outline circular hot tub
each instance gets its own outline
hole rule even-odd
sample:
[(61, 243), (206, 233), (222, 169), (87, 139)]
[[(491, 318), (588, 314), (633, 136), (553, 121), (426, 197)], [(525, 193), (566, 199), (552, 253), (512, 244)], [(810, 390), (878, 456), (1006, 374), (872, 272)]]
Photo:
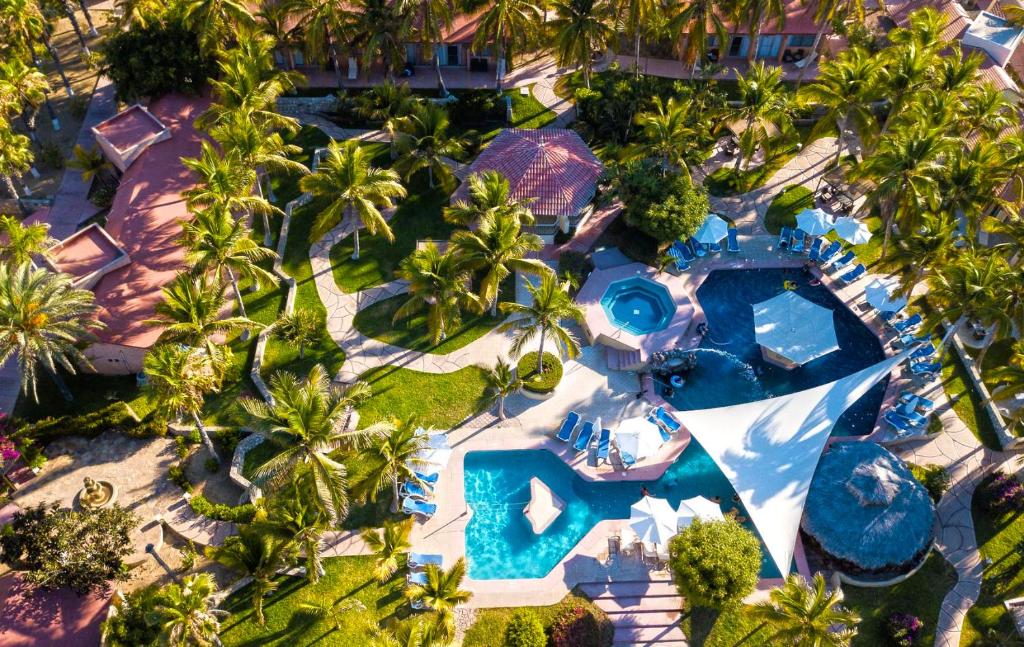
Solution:
[(648, 279), (640, 277), (633, 277), (609, 283), (601, 299), (601, 304), (609, 320), (616, 326), (635, 335), (647, 334), (664, 329), (671, 320), (676, 308), (671, 296), (666, 287)]

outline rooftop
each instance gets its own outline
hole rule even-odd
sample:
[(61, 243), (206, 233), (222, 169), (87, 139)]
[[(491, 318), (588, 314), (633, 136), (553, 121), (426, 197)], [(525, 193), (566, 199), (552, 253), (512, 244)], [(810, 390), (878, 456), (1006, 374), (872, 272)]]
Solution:
[(55, 245), (49, 250), (50, 258), (45, 260), (54, 270), (74, 276), (76, 287), (88, 289), (94, 286), (104, 274), (124, 266), (131, 262), (128, 255), (109, 234), (96, 224), (92, 224)]

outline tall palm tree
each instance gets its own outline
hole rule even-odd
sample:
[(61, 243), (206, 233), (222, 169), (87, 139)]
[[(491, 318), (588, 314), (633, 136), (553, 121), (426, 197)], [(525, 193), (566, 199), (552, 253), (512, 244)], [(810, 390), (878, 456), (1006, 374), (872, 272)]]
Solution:
[(367, 448), (361, 451), (360, 457), (365, 461), (366, 473), (364, 479), (357, 487), (357, 491), (368, 499), (375, 498), (376, 494), (387, 488), (391, 490), (391, 512), (399, 511), (399, 486), (401, 482), (410, 481), (415, 482), (419, 480), (416, 474), (417, 469), (422, 469), (427, 463), (417, 456), (426, 447), (428, 436), (413, 418), (386, 423), (380, 436), (372, 440)]
[(487, 5), (480, 19), (472, 45), (473, 50), (479, 51), (491, 44), (495, 47), (496, 72), (495, 77), (495, 90), (500, 93), (502, 79), (506, 60), (511, 60), (520, 48), (525, 45), (529, 34), (540, 21), (541, 10), (528, 0), (496, 0)]
[(393, 207), (393, 199), (406, 197), (406, 189), (399, 183), (399, 176), (395, 171), (371, 166), (369, 154), (355, 141), (349, 140), (343, 144), (333, 141), (329, 144), (327, 155), (323, 158), (316, 172), (300, 179), (300, 190), (328, 199), (329, 204), (318, 213), (311, 229), (310, 237), (311, 243), (319, 240), (341, 222), (346, 220), (354, 235), (354, 246), (353, 261), (360, 258), (359, 229), (365, 227), (371, 235), (381, 234), (390, 242), (394, 240), (394, 235), (379, 209)]
[[(865, 5), (864, 0), (814, 0), (810, 3), (813, 8), (813, 19), (819, 26), (810, 50), (812, 59), (818, 52), (821, 40), (825, 32), (839, 17), (861, 24), (865, 21)], [(801, 67), (796, 84), (796, 89), (799, 90), (810, 64)]]
[[(1005, 365), (986, 369), (979, 364), (980, 368), (985, 371), (986, 375), (994, 379), (996, 385), (990, 392), (989, 402), (1009, 398), (1024, 392), (1024, 342), (1017, 341), (1013, 347), (1013, 354)], [(1024, 420), (1024, 407), (1014, 407), (1011, 412), (1007, 421), (1007, 426), (1012, 427)]]
[(273, 39), (276, 47), (284, 50), (287, 57), (289, 70), (294, 70), (296, 66), (294, 52), (294, 48), (302, 43), (298, 33), (298, 27), (291, 18), (292, 10), (288, 3), (267, 3), (254, 15), (264, 32)]
[(228, 151), (223, 155), (219, 154), (213, 144), (204, 139), (201, 146), (200, 158), (181, 158), (182, 164), (198, 176), (198, 181), (195, 186), (182, 193), (189, 208), (217, 206), (235, 215), (242, 213), (282, 213), (278, 208), (272, 205), (264, 198), (252, 195), (252, 188), (256, 182), (256, 174), (254, 170), (245, 166), (242, 162), (238, 152)]
[(785, 644), (810, 647), (848, 647), (856, 633), (856, 625), (861, 621), (858, 614), (841, 606), (843, 596), (840, 589), (828, 590), (824, 577), (817, 572), (810, 583), (797, 574), (790, 574), (782, 586), (771, 591), (767, 600), (755, 604), (751, 610), (753, 616), (761, 621), (772, 632), (768, 642), (772, 644)]
[(477, 230), (460, 230), (453, 233), (451, 242), (456, 254), (461, 257), (469, 270), (480, 273), (478, 296), (481, 302), (490, 305), (491, 317), (496, 316), (500, 284), (515, 271), (539, 276), (550, 272), (550, 268), (541, 260), (527, 257), (531, 252), (537, 252), (543, 248), (543, 241), (533, 233), (522, 232), (519, 218), (513, 214), (488, 214), (478, 222)]
[(989, 140), (983, 139), (965, 147), (955, 146), (941, 161), (938, 173), (938, 189), (941, 197), (940, 209), (956, 216), (966, 215), (968, 236), (973, 239), (976, 234), (981, 214), (986, 213), (992, 205), (1008, 206), (999, 196), (1002, 187), (1008, 182), (1010, 169), (1005, 165), (1002, 148)]
[(934, 60), (934, 54), (928, 49), (919, 45), (915, 41), (904, 45), (887, 48), (881, 59), (881, 65), (879, 71), (881, 84), (889, 104), (889, 111), (882, 127), (881, 134), (885, 136), (894, 121), (910, 103), (910, 99), (929, 82), (931, 66)]
[(352, 620), (348, 617), (349, 613), (354, 611), (360, 613), (356, 620), (365, 623), (365, 618), (361, 613), (366, 611), (366, 607), (360, 600), (352, 598), (344, 598), (337, 600), (330, 600), (326, 598), (315, 598), (310, 600), (299, 603), (299, 608), (302, 612), (311, 616), (319, 621), (329, 621), (332, 626), (331, 631), (339, 631), (343, 628), (350, 627)]
[(542, 276), (539, 285), (526, 285), (531, 297), (527, 305), (514, 302), (503, 302), (500, 306), (502, 312), (516, 316), (499, 327), (499, 331), (513, 331), (514, 340), (511, 349), (514, 355), (519, 356), (527, 344), (535, 338), (539, 338), (538, 351), (538, 373), (544, 373), (543, 357), (546, 339), (550, 336), (555, 344), (558, 351), (564, 351), (567, 356), (574, 358), (579, 354), (580, 348), (579, 341), (573, 333), (562, 325), (562, 321), (566, 319), (579, 323), (583, 318), (583, 311), (572, 299), (568, 291), (568, 284), (560, 281), (551, 273)]
[(558, 65), (564, 67), (578, 67), (582, 69), (585, 88), (591, 88), (590, 78), (593, 66), (592, 56), (596, 52), (605, 51), (614, 38), (613, 18), (610, 5), (604, 0), (555, 0), (552, 7), (557, 17), (548, 22), (547, 26), (553, 34), (554, 39), (552, 46)]
[(982, 134), (994, 139), (1012, 123), (1013, 113), (1013, 105), (1002, 92), (991, 83), (986, 82), (979, 84), (973, 84), (967, 95), (965, 109), (962, 114), (962, 126), (967, 127), (965, 139), (972, 139), (975, 135)]
[(220, 619), (228, 613), (215, 608), (216, 584), (211, 574), (205, 572), (184, 577), (181, 583), (171, 583), (160, 590), (154, 608), (146, 614), (146, 621), (160, 627), (160, 634), (172, 645), (196, 645), (202, 647), (219, 644)]
[(447, 332), (461, 324), (463, 310), (482, 311), (483, 307), (480, 299), (469, 290), (468, 283), (470, 270), (463, 257), (451, 250), (442, 253), (434, 243), (430, 242), (415, 251), (402, 261), (397, 272), (398, 277), (407, 281), (409, 298), (394, 312), (394, 321), (399, 322), (425, 310), (428, 330), (435, 344), (447, 338)]
[(927, 319), (929, 324), (936, 325), (942, 320), (953, 321), (942, 341), (940, 359), (944, 356), (953, 335), (964, 323), (981, 312), (991, 312), (994, 303), (999, 303), (1006, 285), (1006, 277), (1010, 274), (1008, 264), (1002, 255), (993, 251), (968, 250), (962, 253), (953, 261), (940, 268), (936, 267), (929, 279), (929, 302), (936, 306), (937, 312)]
[(273, 398), (272, 403), (252, 398), (241, 398), (241, 405), (261, 433), (281, 451), (258, 467), (252, 480), (259, 485), (278, 486), (294, 477), (297, 472), (308, 470), (313, 482), (318, 504), (334, 525), (348, 513), (348, 497), (345, 466), (330, 455), (338, 451), (364, 447), (383, 432), (383, 425), (373, 425), (358, 431), (344, 429), (351, 407), (369, 396), (369, 386), (361, 382), (351, 386), (344, 393), (332, 387), (326, 369), (316, 364), (304, 381), (292, 374), (281, 370), (271, 377), (269, 389)]
[(146, 377), (145, 389), (155, 401), (157, 411), (176, 418), (186, 415), (192, 418), (211, 457), (219, 463), (219, 457), (200, 416), (206, 394), (218, 391), (221, 385), (222, 370), (216, 366), (216, 359), (202, 349), (192, 348), (172, 343), (162, 343), (152, 348), (146, 355), (143, 362), (143, 371)]
[(945, 213), (924, 216), (920, 226), (911, 230), (896, 240), (884, 260), (886, 264), (894, 269), (900, 280), (900, 292), (909, 296), (916, 286), (935, 268), (941, 268), (951, 260), (956, 251), (955, 244), (959, 231), (956, 217)]
[(637, 114), (635, 121), (642, 129), (643, 147), (651, 156), (659, 159), (663, 176), (671, 170), (677, 169), (689, 178), (687, 158), (692, 155), (693, 142), (695, 131), (687, 124), (691, 105), (689, 101), (671, 96), (666, 103), (658, 95), (652, 99), (653, 110)]
[(254, 27), (256, 23), (246, 4), (238, 0), (184, 0), (180, 9), (186, 25), (196, 31), (201, 49), (207, 53), (213, 53), (234, 37), (238, 27)]
[(36, 118), (40, 108), (45, 103), (47, 94), (50, 88), (46, 76), (36, 68), (31, 67), (18, 57), (12, 57), (7, 60), (0, 62), (0, 95), (8, 94), (14, 98), (31, 138), (36, 140)]
[(412, 0), (409, 5), (416, 28), (416, 34), (424, 50), (431, 48), (433, 52), (433, 58), (438, 87), (442, 97), (447, 97), (448, 93), (443, 78), (440, 62), (440, 50), (443, 34), (451, 28), (456, 9), (453, 0)]
[(336, 82), (339, 89), (343, 87), (341, 62), (337, 43), (349, 40), (352, 30), (349, 12), (342, 3), (331, 0), (292, 0), (288, 5), (299, 20), (298, 26), (304, 37), (306, 58), (314, 62), (321, 63), (328, 59), (335, 71)]
[(443, 210), (444, 219), (451, 223), (466, 226), (481, 221), (486, 217), (508, 214), (514, 215), (523, 226), (533, 224), (534, 218), (529, 206), (535, 200), (531, 198), (518, 200), (512, 197), (509, 180), (498, 171), (488, 170), (481, 173), (472, 174), (467, 178), (469, 201), (459, 200)]
[(632, 38), (634, 43), (634, 71), (637, 79), (640, 74), (640, 49), (642, 37), (651, 23), (656, 21), (657, 14), (661, 12), (661, 5), (653, 0), (618, 0), (615, 4), (615, 11), (626, 35)]
[(441, 638), (436, 627), (422, 622), (415, 623), (404, 623), (393, 629), (374, 628), (374, 633), (368, 647), (442, 647), (450, 642)]
[(15, 132), (9, 124), (0, 120), (0, 181), (10, 196), (16, 200), (20, 197), (14, 182), (15, 178), (28, 171), (32, 167), (33, 156), (29, 137)]
[(305, 494), (301, 489), (299, 479), (292, 482), (292, 492), (273, 498), (267, 519), (255, 524), (263, 532), (295, 546), (300, 549), (304, 555), (307, 582), (316, 583), (324, 573), (321, 552), (323, 534), (328, 528), (328, 520), (318, 506), (307, 501)]
[(364, 530), (361, 534), (364, 541), (376, 557), (374, 569), (374, 575), (378, 582), (383, 583), (390, 579), (399, 568), (401, 556), (407, 553), (412, 547), (410, 536), (412, 527), (412, 518), (399, 521), (386, 521), (381, 529), (372, 528)]
[(4, 262), (0, 264), (0, 366), (17, 355), (22, 392), (37, 401), (37, 372), (40, 368), (52, 377), (67, 400), (73, 399), (70, 392), (59, 377), (58, 366), (72, 374), (76, 373), (76, 365), (91, 368), (91, 363), (77, 346), (88, 339), (91, 332), (105, 327), (94, 316), (96, 309), (92, 292), (74, 288), (69, 275), (34, 268), (28, 264), (17, 266)]
[(757, 147), (769, 138), (769, 126), (775, 126), (781, 131), (789, 131), (789, 103), (787, 91), (782, 83), (781, 67), (767, 67), (762, 61), (752, 64), (746, 75), (737, 72), (737, 84), (740, 97), (738, 104), (729, 109), (729, 118), (743, 122), (744, 127), (739, 139), (741, 152), (737, 156), (735, 170), (739, 170), (745, 158), (752, 156)]
[(499, 357), (496, 363), (486, 375), (487, 389), (485, 396), (489, 402), (495, 402), (497, 406), (497, 416), (499, 420), (505, 420), (507, 416), (505, 412), (505, 402), (506, 398), (519, 392), (523, 384), (516, 371), (504, 358)]
[(239, 278), (249, 280), (258, 288), (262, 283), (275, 284), (276, 277), (258, 264), (276, 259), (276, 253), (258, 244), (251, 236), (251, 232), (243, 222), (235, 220), (223, 208), (211, 207), (197, 213), (193, 220), (182, 223), (183, 231), (182, 241), (186, 247), (186, 257), (193, 275), (212, 273), (220, 285), (229, 283), (232, 287), (241, 317), (248, 318), (239, 285)]
[(105, 158), (96, 145), (86, 150), (81, 144), (75, 144), (72, 151), (72, 158), (67, 163), (68, 167), (79, 171), (84, 182), (90, 184), (97, 179), (103, 183), (107, 183), (114, 166)]
[(54, 0), (50, 3), (45, 2), (41, 3), (45, 16), (54, 22), (58, 21), (61, 17), (58, 12), (62, 13), (69, 21), (80, 45), (81, 51), (84, 55), (89, 56), (90, 52), (89, 48), (79, 24), (75, 13), (75, 9), (69, 0)]
[(412, 26), (412, 14), (408, 3), (386, 0), (360, 0), (354, 17), (355, 27), (353, 42), (362, 52), (362, 68), (368, 73), (373, 63), (378, 58), (383, 61), (385, 77), (391, 79), (399, 66), (404, 64), (406, 54), (405, 45), (408, 41)]
[(449, 165), (451, 158), (458, 157), (464, 153), (465, 145), (461, 139), (448, 133), (449, 123), (447, 108), (431, 102), (418, 105), (409, 115), (396, 119), (394, 123), (393, 143), (395, 150), (399, 156), (393, 168), (403, 176), (407, 182), (417, 172), (423, 169), (427, 170), (429, 187), (434, 188), (436, 178), (444, 190), (450, 192), (455, 186), (455, 177)]
[(760, 43), (761, 33), (764, 26), (770, 24), (774, 25), (775, 30), (781, 32), (785, 30), (786, 4), (783, 0), (745, 0), (736, 4), (736, 12), (739, 16), (742, 23), (747, 25), (748, 33), (751, 43), (747, 55), (748, 62), (752, 63), (757, 55)]
[(31, 262), (35, 256), (47, 257), (49, 248), (59, 241), (49, 236), (49, 224), (41, 222), (33, 223), (26, 225), (13, 216), (3, 214), (0, 218), (0, 250), (0, 261), (15, 267), (25, 265)]
[(249, 586), (254, 614), (258, 625), (265, 626), (266, 620), (263, 611), (264, 598), (278, 588), (278, 584), (273, 579), (279, 569), (285, 565), (285, 554), (289, 547), (288, 543), (261, 531), (257, 527), (243, 525), (239, 527), (239, 533), (226, 539), (222, 545), (212, 549), (211, 554), (214, 560), (228, 568), (253, 579)]
[(698, 65), (706, 62), (710, 44), (710, 37), (715, 37), (720, 48), (728, 41), (728, 30), (723, 19), (723, 12), (718, 10), (718, 4), (713, 0), (689, 0), (678, 4), (668, 23), (668, 32), (686, 36), (676, 46), (683, 62), (689, 66), (689, 79), (693, 81)]
[(291, 314), (282, 315), (272, 326), (272, 332), (275, 337), (291, 345), (297, 346), (299, 360), (304, 359), (304, 351), (306, 346), (314, 344), (320, 339), (325, 327), (324, 318), (322, 314), (312, 308), (296, 307)]
[(435, 565), (427, 565), (426, 570), (426, 585), (410, 585), (406, 591), (406, 596), (410, 601), (422, 603), (426, 607), (437, 613), (437, 626), (442, 637), (451, 639), (455, 633), (454, 611), (457, 606), (466, 602), (472, 597), (472, 593), (460, 588), (466, 575), (465, 559), (460, 557), (450, 569), (445, 570)]
[(0, 7), (0, 32), (5, 35), (5, 42), (0, 47), (0, 51), (5, 51), (5, 58), (13, 56), (25, 60), (31, 59), (35, 61), (35, 46), (37, 42), (43, 44), (54, 63), (57, 71), (61, 77), (68, 97), (74, 97), (74, 92), (70, 85), (57, 50), (52, 45), (50, 28), (38, 2), (31, 0), (6, 0)]

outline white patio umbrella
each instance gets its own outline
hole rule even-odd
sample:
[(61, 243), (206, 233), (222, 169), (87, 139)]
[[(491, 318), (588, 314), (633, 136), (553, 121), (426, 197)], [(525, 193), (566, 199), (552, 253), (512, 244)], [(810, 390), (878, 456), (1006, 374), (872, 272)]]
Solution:
[(709, 244), (716, 243), (726, 237), (728, 233), (728, 223), (715, 213), (709, 213), (703, 224), (694, 236), (697, 241), (703, 244)]
[(825, 234), (832, 230), (834, 225), (833, 218), (820, 208), (806, 208), (797, 214), (796, 218), (798, 227), (807, 234), (811, 236), (820, 236)]
[(906, 306), (908, 299), (900, 296), (893, 296), (899, 286), (899, 282), (894, 279), (888, 278), (875, 278), (866, 286), (865, 291), (866, 299), (869, 304), (881, 312), (896, 312)]
[(619, 450), (628, 453), (638, 460), (653, 455), (661, 446), (664, 442), (656, 424), (643, 417), (636, 417), (623, 420), (619, 425), (616, 431), (615, 438)]
[(854, 245), (859, 245), (867, 242), (871, 239), (872, 234), (866, 225), (862, 222), (851, 216), (843, 216), (835, 220), (834, 229), (837, 235), (844, 240)]
[(700, 496), (682, 500), (676, 510), (677, 518), (677, 527), (680, 529), (688, 527), (694, 518), (699, 518), (704, 521), (715, 521), (724, 520), (724, 517), (718, 504), (703, 497)]
[(793, 368), (786, 363), (801, 365), (834, 351), (839, 348), (835, 331), (833, 311), (807, 300), (793, 291), (785, 290), (780, 294), (765, 301), (753, 304), (755, 341), (765, 349), (768, 360), (780, 357), (788, 368)]
[(629, 523), (641, 542), (666, 545), (671, 537), (677, 534), (677, 524), (676, 513), (665, 499), (646, 496), (631, 506)]

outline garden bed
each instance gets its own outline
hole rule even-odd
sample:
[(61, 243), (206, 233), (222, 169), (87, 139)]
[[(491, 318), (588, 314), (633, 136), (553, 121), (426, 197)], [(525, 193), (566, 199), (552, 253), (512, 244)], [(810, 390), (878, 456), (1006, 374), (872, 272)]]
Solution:
[(534, 351), (524, 355), (517, 364), (517, 374), (522, 381), (524, 390), (538, 394), (549, 394), (553, 392), (560, 382), (563, 372), (563, 367), (559, 358), (552, 353), (544, 352), (542, 365), (543, 372), (539, 371), (538, 352)]

